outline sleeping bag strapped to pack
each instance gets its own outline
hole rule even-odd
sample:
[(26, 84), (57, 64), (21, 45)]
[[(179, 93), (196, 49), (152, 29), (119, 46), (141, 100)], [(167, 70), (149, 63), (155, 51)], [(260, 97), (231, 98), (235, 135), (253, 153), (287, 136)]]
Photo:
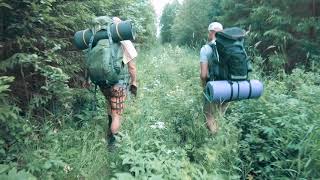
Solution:
[(251, 66), (247, 55), (244, 47), (244, 43), (245, 31), (240, 28), (235, 27), (231, 28), (228, 28), (220, 32), (217, 32), (216, 37), (216, 45), (212, 43), (208, 45), (210, 45), (214, 52), (218, 52), (213, 54), (213, 56), (209, 62), (209, 71), (211, 80), (230, 80), (234, 81), (247, 80), (248, 78), (248, 72), (251, 71)]
[(92, 47), (93, 40), (96, 33), (102, 30), (107, 30), (110, 37), (110, 26), (113, 22), (111, 18), (106, 16), (102, 16), (94, 19), (93, 18), (91, 30), (93, 33), (89, 47), (86, 51), (86, 65), (88, 69), (89, 76), (91, 80), (94, 84), (105, 84), (112, 85), (117, 84), (120, 80), (125, 81), (129, 80), (129, 75), (127, 66), (123, 62), (123, 50), (120, 43), (118, 41), (117, 43), (113, 42), (111, 38), (99, 40), (96, 45)]

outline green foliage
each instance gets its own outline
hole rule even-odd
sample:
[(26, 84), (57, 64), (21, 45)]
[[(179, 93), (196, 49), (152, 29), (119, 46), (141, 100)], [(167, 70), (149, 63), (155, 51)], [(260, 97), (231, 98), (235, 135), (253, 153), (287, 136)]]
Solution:
[[(305, 1), (299, 0), (291, 1), (245, 1), (239, 0), (207, 1), (185, 0), (175, 15), (169, 17), (175, 19), (172, 25), (171, 20), (162, 22), (164, 27), (169, 27), (174, 35), (173, 41), (181, 45), (186, 45), (194, 47), (198, 47), (206, 43), (207, 27), (211, 21), (220, 21), (225, 27), (238, 26), (248, 30), (249, 36), (247, 42), (248, 46), (255, 46), (257, 52), (267, 61), (264, 61), (264, 71), (271, 75), (274, 70), (275, 65), (278, 71), (283, 69), (287, 72), (291, 72), (296, 67), (303, 67), (309, 70), (316, 70), (319, 66), (319, 38), (316, 34), (320, 31), (319, 22), (320, 13), (319, 8), (320, 3), (316, 0), (309, 0)], [(283, 64), (279, 66), (271, 61), (275, 54), (281, 54), (283, 60)], [(162, 18), (166, 19), (169, 10), (168, 6)], [(162, 33), (168, 34), (168, 28), (164, 28)]]
[[(174, 3), (167, 6), (161, 21), (163, 41), (198, 47), (206, 42), (207, 26), (212, 21), (220, 21), (226, 26), (240, 26), (250, 31), (247, 41), (250, 53), (255, 64), (253, 78), (264, 79), (265, 93), (259, 100), (250, 100), (232, 103), (224, 118), (219, 117), (220, 132), (214, 137), (207, 132), (202, 111), (202, 93), (199, 80), (198, 53), (189, 48), (154, 44), (150, 50), (143, 49), (137, 61), (139, 82), (138, 98), (129, 97), (123, 120), (120, 139), (115, 152), (109, 152), (104, 138), (107, 125), (104, 97), (98, 92), (97, 110), (94, 109), (93, 86), (88, 91), (79, 87), (83, 81), (83, 56), (72, 47), (72, 37), (74, 32), (86, 28), (86, 24), (92, 17), (101, 15), (118, 16), (123, 19), (129, 19), (134, 22), (138, 35), (137, 41), (146, 47), (155, 42), (155, 19), (153, 10), (149, 0), (121, 0), (117, 1), (101, 0), (90, 1), (74, 0), (69, 1), (57, 0), (1, 0), (0, 4), (1, 28), (0, 53), (0, 151), (0, 179), (95, 179), (286, 179), (320, 179), (319, 108), (320, 79), (318, 71), (319, 62), (319, 37), (315, 35), (319, 30), (319, 9), (309, 7), (318, 7), (319, 2), (314, 0), (302, 1), (242, 1), (238, 0), (206, 1), (185, 0), (181, 6)], [(293, 69), (298, 64), (302, 65), (300, 69)]]
[(6, 165), (4, 165), (0, 164), (0, 179), (13, 180), (21, 179), (30, 180), (36, 180), (36, 177), (29, 173), (24, 170), (19, 171), (18, 172), (16, 168), (13, 168), (6, 173), (7, 169), (9, 169), (10, 168)]
[[(9, 162), (13, 159), (16, 158), (14, 153), (18, 151), (16, 144), (23, 143), (26, 135), (31, 133), (31, 129), (29, 124), (20, 117), (19, 114), (21, 110), (17, 107), (9, 100), (8, 95), (10, 91), (9, 87), (10, 87), (9, 83), (11, 83), (14, 79), (13, 77), (1, 76), (0, 79), (0, 103), (1, 101), (0, 108), (0, 125), (1, 130), (0, 133), (1, 136), (0, 141), (0, 164)], [(24, 123), (20, 122), (24, 121)]]
[[(278, 79), (265, 79), (266, 92), (260, 100), (250, 100), (232, 103), (225, 118), (219, 118), (220, 132), (217, 136), (208, 135), (201, 107), (203, 98), (199, 84), (197, 53), (187, 48), (180, 48), (169, 45), (161, 48), (155, 48), (140, 54), (138, 61), (138, 72), (140, 77), (138, 98), (129, 100), (124, 116), (120, 139), (115, 152), (108, 152), (105, 144), (104, 135), (106, 123), (103, 94), (98, 94), (98, 111), (92, 111), (90, 104), (92, 96), (82, 89), (73, 89), (73, 96), (76, 100), (70, 104), (79, 104), (71, 109), (76, 116), (65, 115), (60, 118), (67, 120), (59, 126), (52, 124), (54, 117), (48, 116), (45, 123), (37, 130), (40, 132), (11, 136), (19, 139), (17, 145), (25, 144), (23, 150), (13, 145), (8, 154), (6, 142), (3, 149), (6, 154), (2, 162), (3, 175), (7, 176), (10, 169), (17, 167), (42, 179), (55, 178), (69, 179), (76, 178), (85, 178), (102, 179), (107, 178), (128, 179), (205, 179), (274, 178), (316, 178), (320, 176), (317, 171), (320, 165), (319, 148), (319, 110), (318, 99), (320, 78), (318, 74), (305, 72), (299, 69), (295, 70), (292, 75), (280, 74)], [(3, 77), (3, 89), (1, 97), (8, 93), (8, 84), (13, 78)], [(20, 120), (14, 122), (18, 127), (22, 126), (20, 115), (15, 116)], [(9, 133), (24, 132), (19, 129), (10, 129)], [(20, 163), (16, 163), (13, 158), (19, 155)], [(8, 120), (1, 124), (10, 124)], [(257, 77), (257, 73), (252, 76)]]
[[(224, 0), (222, 7), (224, 14), (222, 17), (222, 22), (229, 26), (239, 25), (250, 30), (250, 45), (259, 42), (257, 48), (266, 60), (267, 58), (265, 70), (272, 72), (274, 71), (273, 62), (269, 61), (275, 53), (279, 53), (283, 54), (284, 63), (283, 66), (278, 66), (277, 69), (284, 69), (288, 72), (298, 66), (303, 66), (310, 70), (315, 58), (318, 58), (319, 51), (317, 47), (320, 42), (316, 34), (319, 30), (319, 23), (314, 23), (314, 19), (319, 19), (319, 11), (315, 6), (319, 6), (319, 2), (314, 0), (303, 1), (299, 0), (293, 1), (273, 1), (269, 2), (259, 1), (244, 1)], [(276, 46), (270, 50), (269, 46)]]
[[(219, 179), (228, 177), (237, 178), (238, 176), (237, 163), (239, 162), (237, 156), (237, 136), (234, 125), (221, 119), (224, 133), (215, 138), (210, 136), (207, 132), (201, 105), (203, 100), (198, 75), (198, 65), (196, 53), (189, 49), (176, 47), (170, 45), (160, 48), (156, 48), (140, 55), (137, 61), (138, 65), (139, 73), (141, 77), (139, 98), (132, 102), (128, 103), (123, 126), (123, 137), (119, 146), (119, 157), (121, 161), (115, 165), (117, 177), (127, 176), (127, 171), (132, 176), (139, 179), (149, 178), (170, 179)], [(162, 54), (157, 57), (156, 54)], [(143, 65), (144, 68), (139, 68)]]
[[(156, 19), (154, 11), (150, 1), (148, 0), (127, 0), (113, 1), (103, 0), (95, 7), (104, 12), (95, 15), (102, 15), (117, 16), (124, 20), (128, 19), (133, 21), (137, 35), (136, 43), (141, 43), (148, 44), (156, 42), (155, 35), (156, 31), (155, 20)], [(101, 5), (105, 7), (103, 9)], [(92, 12), (97, 12), (93, 10)]]
[[(87, 161), (66, 163), (66, 157), (63, 151), (69, 153), (69, 145), (63, 146), (66, 148), (51, 147), (57, 140), (47, 137), (55, 133), (58, 129), (72, 127), (76, 129), (80, 127), (85, 127), (89, 119), (104, 119), (104, 112), (93, 117), (93, 94), (79, 88), (84, 80), (82, 52), (76, 52), (72, 42), (74, 32), (87, 28), (87, 24), (93, 17), (102, 15), (117, 16), (125, 20), (130, 19), (135, 25), (138, 35), (137, 42), (146, 46), (150, 43), (155, 41), (155, 16), (151, 4), (148, 0), (125, 0), (117, 1), (101, 0), (91, 1), (73, 0), (69, 1), (59, 0), (1, 0), (0, 5), (1, 28), (0, 51), (0, 99), (1, 103), (0, 110), (0, 164), (10, 164), (10, 169), (15, 168), (19, 171), (12, 171), (8, 178), (16, 174), (25, 174), (24, 169), (42, 179), (65, 177), (87, 176), (93, 176), (95, 164), (92, 169), (87, 171), (82, 171), (81, 168), (86, 165)], [(72, 175), (69, 163), (78, 170)], [(72, 138), (68, 142), (80, 142)], [(82, 147), (78, 147), (77, 151), (82, 151)], [(89, 147), (96, 146), (90, 143)], [(99, 159), (103, 161), (104, 157)], [(95, 159), (90, 161), (94, 163)]]
[[(207, 29), (210, 22), (215, 19), (218, 14), (218, 2), (216, 1), (212, 2), (211, 0), (205, 0), (200, 2), (195, 0), (187, 0), (183, 2), (177, 14), (172, 27), (175, 40), (178, 44), (184, 45), (195, 46), (199, 46), (203, 44), (207, 41)], [(217, 9), (216, 11), (212, 11), (213, 9)]]
[(180, 5), (178, 1), (174, 1), (174, 2), (166, 4), (166, 6), (164, 7), (160, 21), (161, 30), (160, 34), (161, 40), (162, 43), (166, 43), (171, 42), (174, 40), (174, 36), (172, 28), (176, 14)]
[(261, 99), (257, 101), (244, 101), (236, 104), (231, 115), (233, 117), (238, 118), (238, 126), (241, 130), (240, 144), (241, 146), (240, 157), (242, 158), (245, 171), (243, 175), (245, 178), (249, 174), (256, 176), (263, 179), (268, 178), (314, 178), (320, 176), (318, 170), (320, 166), (319, 149), (319, 144), (317, 140), (319, 137), (319, 120), (320, 108), (318, 102), (320, 97), (316, 95), (320, 90), (318, 84), (320, 80), (319, 74), (311, 73), (306, 73), (302, 70), (296, 69), (291, 76), (285, 74), (284, 81), (265, 81), (266, 91)]

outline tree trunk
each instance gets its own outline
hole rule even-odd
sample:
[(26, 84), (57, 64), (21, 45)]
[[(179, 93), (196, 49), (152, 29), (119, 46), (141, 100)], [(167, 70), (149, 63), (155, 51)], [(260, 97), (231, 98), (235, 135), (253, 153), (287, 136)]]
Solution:
[[(311, 25), (310, 29), (309, 30), (309, 37), (311, 41), (316, 41), (316, 30), (314, 26), (315, 25)], [(312, 0), (311, 5), (311, 7), (310, 5), (312, 11), (311, 18), (315, 18), (316, 16), (316, 0)]]

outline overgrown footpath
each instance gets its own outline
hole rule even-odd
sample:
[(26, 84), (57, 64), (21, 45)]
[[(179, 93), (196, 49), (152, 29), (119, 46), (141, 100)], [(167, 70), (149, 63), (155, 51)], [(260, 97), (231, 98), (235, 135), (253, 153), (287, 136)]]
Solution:
[(131, 100), (128, 106), (123, 124), (123, 130), (124, 136), (118, 152), (120, 156), (119, 161), (116, 168), (118, 173), (116, 175), (120, 177), (134, 175), (135, 178), (142, 179), (146, 177), (169, 179), (198, 179), (230, 177), (236, 176), (237, 167), (234, 165), (237, 164), (237, 130), (231, 122), (221, 121), (222, 125), (221, 133), (216, 137), (210, 136), (207, 131), (201, 105), (203, 100), (199, 77), (199, 68), (198, 53), (189, 49), (176, 47), (168, 46), (155, 48), (145, 53), (142, 53), (138, 60), (138, 64), (140, 84), (139, 83), (140, 90), (138, 99)]
[[(110, 179), (111, 177), (123, 179), (146, 179), (150, 178), (163, 179), (203, 179), (213, 177), (221, 178), (221, 176), (230, 177), (237, 175), (237, 146), (237, 130), (231, 122), (222, 121), (222, 131), (217, 137), (212, 137), (207, 133), (201, 108), (202, 97), (199, 82), (199, 72), (198, 55), (193, 50), (171, 46), (159, 47), (141, 52), (137, 60), (139, 81), (139, 93), (137, 98), (132, 97), (128, 100), (121, 131), (123, 137), (115, 151), (111, 152), (107, 151), (104, 135), (106, 124), (104, 97), (98, 92), (97, 111), (93, 111), (93, 94), (84, 89), (73, 89), (73, 113), (61, 115), (62, 119), (44, 119), (43, 127), (25, 139), (11, 147), (13, 150), (7, 158), (10, 163), (1, 165), (0, 177), (24, 177), (33, 176), (43, 179), (53, 178), (58, 179), (75, 179), (79, 178), (98, 179)], [(51, 123), (58, 122), (59, 126)]]
[[(21, 139), (10, 147), (5, 164), (0, 164), (0, 179), (13, 178), (19, 177), (23, 179), (35, 177), (42, 179), (158, 179), (238, 179), (242, 178), (275, 179), (297, 178), (306, 179), (319, 178), (320, 160), (320, 125), (320, 98), (320, 80), (319, 73), (306, 73), (298, 68), (291, 75), (277, 74), (273, 77), (261, 77), (259, 69), (258, 59), (256, 59), (256, 72), (252, 77), (263, 80), (266, 88), (264, 95), (258, 100), (251, 100), (232, 103), (224, 119), (219, 119), (220, 131), (217, 136), (208, 135), (201, 106), (203, 99), (199, 81), (199, 69), (198, 52), (190, 49), (167, 45), (141, 51), (137, 60), (139, 87), (137, 98), (130, 97), (127, 103), (121, 130), (122, 136), (115, 151), (109, 153), (104, 138), (106, 123), (104, 97), (98, 92), (97, 111), (93, 111), (93, 93), (83, 89), (74, 89), (72, 94), (73, 98), (73, 113), (60, 115), (61, 119), (54, 119), (60, 126), (53, 125), (53, 119), (44, 119), (44, 125), (34, 133), (24, 139)], [(0, 91), (2, 96), (4, 91)]]
[[(250, 78), (263, 80), (265, 87), (264, 95), (258, 100), (249, 100), (232, 103), (224, 119), (219, 119), (221, 129), (218, 135), (214, 137), (209, 135), (205, 127), (201, 106), (203, 98), (199, 84), (199, 69), (198, 52), (188, 49), (170, 46), (153, 49), (141, 55), (138, 61), (141, 83), (140, 97), (134, 103), (131, 100), (124, 125), (125, 136), (119, 152), (121, 165), (116, 171), (129, 172), (136, 177), (161, 177), (167, 179), (241, 179), (252, 178), (265, 179), (320, 178), (319, 170), (320, 166), (320, 119), (320, 86), (320, 77), (319, 73), (306, 72), (300, 69), (295, 69), (290, 76), (279, 71), (271, 76), (263, 76), (260, 57), (254, 57), (255, 69)], [(125, 176), (130, 174), (116, 174)]]

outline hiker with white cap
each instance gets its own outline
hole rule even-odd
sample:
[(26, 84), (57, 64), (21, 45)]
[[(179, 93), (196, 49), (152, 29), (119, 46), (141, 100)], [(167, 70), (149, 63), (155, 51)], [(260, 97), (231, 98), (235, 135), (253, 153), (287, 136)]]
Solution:
[[(208, 43), (201, 48), (200, 55), (200, 75), (202, 87), (205, 88), (207, 81), (208, 81), (213, 77), (209, 77), (209, 71), (212, 71), (212, 66), (209, 66), (210, 60), (215, 57), (219, 56), (217, 51), (216, 48), (211, 48), (216, 46), (216, 41), (215, 43), (216, 37), (216, 33), (223, 30), (223, 27), (221, 23), (217, 22), (212, 22), (208, 27)], [(227, 103), (218, 104), (216, 103), (212, 103), (205, 99), (203, 109), (206, 119), (206, 123), (208, 128), (210, 132), (215, 133), (217, 132), (218, 128), (217, 118), (221, 115), (223, 115), (228, 105)]]

